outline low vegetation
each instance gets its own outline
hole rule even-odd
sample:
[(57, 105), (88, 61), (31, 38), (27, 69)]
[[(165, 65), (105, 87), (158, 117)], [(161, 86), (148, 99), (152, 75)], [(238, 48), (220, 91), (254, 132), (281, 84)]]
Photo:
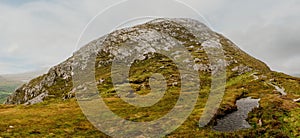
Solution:
[[(211, 129), (214, 122), (209, 126), (202, 128), (198, 128), (198, 122), (206, 102), (207, 96), (200, 94), (196, 107), (193, 112), (184, 124), (175, 131), (166, 137), (191, 137), (195, 136), (200, 137), (242, 137), (246, 136), (253, 137), (296, 137), (300, 136), (299, 132), (300, 120), (299, 114), (300, 105), (292, 101), (292, 97), (300, 97), (296, 94), (300, 91), (291, 92), (286, 96), (282, 96), (278, 93), (274, 91), (274, 88), (266, 83), (264, 79), (254, 80), (251, 72), (234, 78), (229, 78), (227, 83), (226, 92), (219, 110), (217, 118), (221, 117), (227, 113), (235, 110), (235, 100), (249, 96), (257, 98), (261, 98), (260, 107), (255, 109), (249, 114), (248, 121), (252, 126), (252, 129), (242, 130), (235, 132), (229, 132), (225, 133), (217, 132)], [(0, 108), (0, 127), (1, 137), (89, 137), (108, 137), (90, 124), (83, 114), (75, 99), (72, 99), (64, 101), (60, 99), (50, 99), (37, 105), (26, 106), (20, 105), (15, 106), (9, 105), (1, 105)], [(173, 107), (178, 92), (175, 87), (169, 89), (170, 94), (166, 94), (163, 100), (159, 104), (148, 109), (138, 109), (127, 104), (113, 95), (104, 95), (106, 104), (118, 115), (128, 120), (141, 122), (154, 120), (162, 116)], [(202, 89), (202, 92), (208, 92), (210, 89)], [(287, 91), (292, 91), (292, 89), (287, 89)], [(262, 124), (259, 123), (261, 119)], [(280, 81), (282, 78), (278, 78)]]

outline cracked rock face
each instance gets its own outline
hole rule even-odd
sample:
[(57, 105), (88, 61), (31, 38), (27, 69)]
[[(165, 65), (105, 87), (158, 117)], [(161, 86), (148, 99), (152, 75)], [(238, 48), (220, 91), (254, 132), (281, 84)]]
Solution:
[[(173, 46), (178, 43), (186, 48), (190, 52), (194, 59), (193, 61), (182, 59), (183, 62), (194, 62), (194, 66), (188, 67), (200, 73), (214, 73), (221, 68), (218, 64), (212, 65), (210, 60), (207, 55), (210, 54), (212, 55), (217, 54), (215, 49), (224, 51), (225, 61), (221, 60), (214, 60), (213, 63), (225, 64), (229, 70), (238, 74), (242, 74), (254, 70), (269, 70), (269, 68), (263, 63), (251, 57), (241, 50), (234, 44), (223, 36), (211, 30), (204, 24), (192, 19), (157, 19), (141, 25), (115, 31), (107, 35), (93, 41), (84, 46), (80, 49), (71, 57), (62, 63), (50, 69), (48, 73), (32, 80), (28, 83), (17, 89), (12, 95), (8, 97), (5, 103), (8, 104), (34, 104), (40, 102), (48, 98), (53, 98), (68, 99), (74, 97), (74, 92), (77, 88), (72, 88), (72, 77), (74, 73), (72, 69), (83, 69), (87, 68), (89, 59), (96, 55), (99, 57), (95, 68), (100, 68), (104, 66), (110, 66), (116, 56), (120, 59), (133, 54), (138, 57), (139, 62), (153, 57), (158, 50), (172, 51), (172, 55), (175, 57), (180, 54), (181, 50), (175, 51)], [(137, 42), (138, 46), (128, 50), (122, 47), (129, 40), (132, 42)], [(96, 84), (104, 84), (109, 79), (101, 76)], [(157, 42), (164, 43), (165, 47), (155, 47)], [(175, 81), (167, 85), (177, 85), (176, 81)], [(160, 60), (164, 62), (168, 62), (162, 59)], [(162, 69), (166, 67), (160, 66)]]

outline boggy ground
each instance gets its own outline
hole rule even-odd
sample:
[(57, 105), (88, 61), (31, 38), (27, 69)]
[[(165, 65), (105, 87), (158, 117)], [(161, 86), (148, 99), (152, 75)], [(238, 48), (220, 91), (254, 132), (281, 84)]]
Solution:
[[(222, 104), (215, 119), (220, 118), (236, 109), (235, 103), (237, 99), (247, 97), (260, 98), (260, 107), (255, 109), (250, 113), (247, 119), (252, 128), (233, 132), (217, 132), (212, 129), (214, 121), (209, 126), (202, 128), (198, 128), (198, 123), (206, 101), (207, 96), (202, 94), (199, 96), (197, 104), (193, 112), (180, 128), (165, 137), (299, 137), (300, 127), (300, 104), (293, 102), (293, 99), (299, 98), (299, 79), (291, 77), (278, 73), (271, 73), (266, 76), (260, 76), (260, 74), (256, 74), (259, 78), (253, 77), (253, 73), (250, 72), (239, 76), (228, 79), (226, 89), (225, 95), (223, 99)], [(34, 105), (27, 106), (21, 105), (0, 105), (0, 137), (109, 137), (99, 131), (86, 119), (76, 101), (76, 99), (65, 100), (55, 99), (49, 99), (44, 102)], [(119, 98), (107, 96), (104, 100), (114, 112), (125, 119), (135, 121), (147, 121), (159, 118), (169, 110), (172, 106), (161, 107), (161, 109), (146, 110), (138, 110), (134, 109), (129, 105), (123, 102)], [(282, 97), (279, 92), (275, 91), (274, 87), (268, 84), (271, 77), (274, 79), (272, 83), (285, 88), (287, 95)], [(166, 95), (165, 99), (171, 99), (179, 92), (175, 89), (169, 91), (174, 94)], [(165, 100), (161, 105), (171, 105), (175, 102), (171, 100)], [(205, 88), (201, 91), (210, 91)], [(259, 122), (261, 119), (261, 125)]]

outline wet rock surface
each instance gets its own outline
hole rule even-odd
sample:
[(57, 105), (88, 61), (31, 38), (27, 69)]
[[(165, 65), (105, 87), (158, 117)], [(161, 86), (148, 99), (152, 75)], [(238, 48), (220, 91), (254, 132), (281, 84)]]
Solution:
[(217, 120), (217, 125), (216, 125), (212, 128), (217, 131), (226, 132), (236, 131), (239, 130), (243, 129), (252, 128), (246, 120), (248, 116), (248, 113), (252, 111), (254, 108), (259, 107), (259, 103), (260, 99), (251, 99), (251, 97), (247, 97), (249, 98), (244, 98), (239, 100), (238, 99), (236, 104), (238, 109), (238, 110), (234, 112), (229, 114), (222, 118)]

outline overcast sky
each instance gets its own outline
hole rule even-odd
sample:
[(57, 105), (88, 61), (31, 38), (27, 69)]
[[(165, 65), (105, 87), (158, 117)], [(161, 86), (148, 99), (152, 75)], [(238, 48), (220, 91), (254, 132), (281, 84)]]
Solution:
[[(37, 70), (46, 67), (55, 65), (72, 55), (76, 47), (77, 40), (87, 24), (91, 19), (101, 11), (120, 0), (90, 0), (86, 1), (80, 0), (0, 0), (0, 74), (15, 73)], [(242, 49), (253, 56), (267, 63), (273, 70), (280, 71), (290, 74), (300, 74), (300, 41), (299, 37), (300, 29), (300, 0), (255, 0), (249, 1), (243, 0), (180, 0), (200, 12), (209, 23), (214, 30), (225, 35)], [(120, 15), (125, 13), (130, 14), (133, 9), (120, 9)], [(108, 30), (94, 30), (101, 34), (105, 34)], [(180, 12), (186, 11), (178, 8), (178, 13), (174, 12), (174, 17)], [(157, 2), (152, 4), (160, 5)], [(116, 21), (113, 23), (120, 23)]]

